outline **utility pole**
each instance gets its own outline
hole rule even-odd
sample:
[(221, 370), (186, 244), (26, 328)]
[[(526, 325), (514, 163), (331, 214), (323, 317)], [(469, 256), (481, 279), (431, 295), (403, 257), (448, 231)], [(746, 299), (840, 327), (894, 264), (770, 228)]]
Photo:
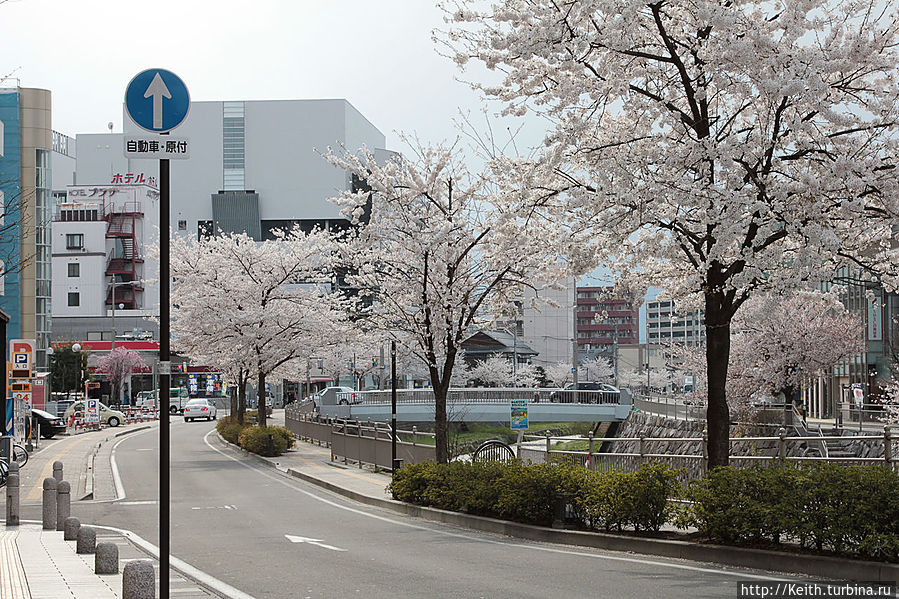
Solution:
[(578, 354), (577, 331), (578, 312), (576, 279), (573, 277), (572, 282), (573, 296), (574, 300), (573, 305), (573, 320), (572, 343), (572, 365), (573, 387), (574, 391), (573, 396), (573, 402), (577, 404), (578, 398)]

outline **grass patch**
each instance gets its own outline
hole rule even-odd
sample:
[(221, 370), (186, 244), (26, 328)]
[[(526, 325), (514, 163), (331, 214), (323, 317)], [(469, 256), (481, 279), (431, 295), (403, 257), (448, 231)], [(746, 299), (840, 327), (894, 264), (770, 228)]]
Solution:
[[(465, 453), (477, 447), (481, 442), (491, 439), (500, 439), (508, 443), (514, 442), (517, 438), (517, 432), (511, 430), (507, 424), (493, 423), (467, 423), (463, 431), (460, 424), (451, 424), (449, 435), (449, 443), (463, 450), (459, 453)], [(548, 430), (554, 436), (586, 434), (593, 428), (593, 423), (587, 422), (534, 422), (530, 428), (523, 432), (527, 435), (539, 435)], [(434, 446), (436, 440), (428, 435), (419, 434), (416, 439), (416, 444)], [(412, 442), (412, 435), (400, 433), (399, 440), (406, 442)]]

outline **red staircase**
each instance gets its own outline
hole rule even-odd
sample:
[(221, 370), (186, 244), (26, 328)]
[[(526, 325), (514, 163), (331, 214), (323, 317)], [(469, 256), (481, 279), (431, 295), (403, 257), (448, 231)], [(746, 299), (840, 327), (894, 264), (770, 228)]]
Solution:
[[(114, 282), (125, 282), (138, 280), (137, 271), (137, 265), (143, 262), (136, 245), (136, 226), (139, 218), (144, 218), (139, 203), (127, 203), (119, 206), (108, 206), (103, 218), (107, 221), (106, 238), (116, 240), (112, 254), (108, 260), (106, 274), (112, 277)], [(143, 292), (143, 287), (138, 285), (122, 285), (115, 288), (115, 304), (124, 305), (124, 309), (134, 309), (138, 308), (137, 293)], [(105, 301), (106, 305), (113, 305), (113, 288), (110, 287)]]

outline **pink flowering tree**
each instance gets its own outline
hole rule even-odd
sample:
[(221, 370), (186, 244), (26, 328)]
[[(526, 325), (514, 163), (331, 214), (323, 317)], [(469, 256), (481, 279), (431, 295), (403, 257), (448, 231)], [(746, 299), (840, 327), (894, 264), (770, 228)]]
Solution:
[(97, 371), (106, 376), (112, 388), (111, 403), (116, 404), (121, 403), (121, 395), (122, 387), (126, 379), (137, 369), (147, 367), (137, 352), (120, 347), (116, 347), (109, 353), (99, 358), (97, 364)]
[(598, 261), (607, 263), (630, 288), (638, 289), (650, 282), (669, 291), (682, 306), (692, 305), (705, 311), (710, 466), (728, 465), (730, 416), (726, 396), (732, 322), (740, 307), (761, 291), (808, 286), (831, 279), (837, 267), (848, 263), (881, 273), (883, 281), (894, 287), (899, 250), (891, 242), (899, 212), (899, 159), (896, 142), (899, 125), (899, 5), (873, 0), (854, 2), (717, 1), (545, 0), (449, 0), (443, 4), (449, 27), (440, 37), (460, 68), (475, 60), (496, 74), (475, 86), (514, 115), (539, 114), (552, 123), (541, 159), (528, 164), (505, 161), (506, 182), (531, 189), (533, 213), (594, 231), (590, 245)]

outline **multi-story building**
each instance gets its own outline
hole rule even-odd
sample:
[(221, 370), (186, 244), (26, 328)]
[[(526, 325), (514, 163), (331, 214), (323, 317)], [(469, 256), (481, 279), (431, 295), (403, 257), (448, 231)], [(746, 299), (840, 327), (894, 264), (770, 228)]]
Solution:
[[(201, 236), (218, 232), (245, 232), (256, 240), (269, 239), (275, 230), (297, 225), (308, 231), (314, 227), (341, 228), (349, 223), (328, 199), (357, 185), (345, 172), (328, 164), (323, 155), (329, 147), (343, 147), (352, 152), (365, 145), (380, 159), (386, 156), (384, 135), (345, 100), (316, 100), (193, 102), (188, 116), (175, 133), (190, 140), (190, 159), (171, 161), (171, 229), (175, 235)], [(123, 134), (77, 134), (77, 159), (75, 179), (56, 215), (54, 241), (59, 247), (60, 268), (81, 268), (79, 282), (64, 276), (54, 287), (54, 339), (62, 341), (107, 339), (111, 334), (113, 305), (118, 336), (145, 331), (156, 337), (159, 327), (147, 318), (158, 313), (157, 271), (144, 248), (158, 220), (158, 161), (129, 159), (123, 153)], [(67, 247), (69, 236), (83, 231), (85, 247), (83, 255)], [(125, 116), (124, 133), (142, 133)], [(114, 282), (116, 301), (111, 301)]]
[(639, 323), (638, 311), (634, 304), (634, 298), (630, 296), (615, 294), (612, 287), (577, 287), (576, 312), (576, 337), (578, 349), (581, 356), (585, 357), (603, 355), (610, 355), (615, 345), (638, 343)]
[(144, 185), (68, 186), (65, 200), (57, 205), (53, 224), (52, 241), (53, 269), (56, 274), (53, 284), (53, 314), (56, 339), (70, 341), (93, 341), (110, 340), (128, 332), (137, 338), (148, 325), (148, 319), (158, 314), (158, 287), (148, 282), (158, 276), (158, 266), (149, 247), (158, 234), (159, 192), (153, 186)]
[(47, 363), (46, 350), (49, 345), (51, 326), (51, 268), (49, 231), (52, 200), (51, 162), (53, 150), (51, 124), (51, 95), (48, 90), (17, 87), (0, 90), (0, 204), (2, 211), (0, 222), (0, 307), (12, 316), (7, 331), (8, 338), (36, 339), (35, 366), (45, 370)]
[(534, 349), (538, 354), (530, 360), (534, 365), (545, 366), (561, 363), (572, 364), (572, 340), (575, 334), (574, 320), (575, 287), (570, 280), (566, 286), (563, 282), (560, 286), (540, 288), (539, 291), (529, 290), (525, 292), (521, 308), (519, 335), (528, 346)]
[(646, 321), (646, 340), (649, 345), (665, 345), (669, 344), (684, 345), (698, 345), (704, 342), (705, 338), (704, 312), (700, 310), (684, 314), (677, 313), (673, 300), (657, 299), (647, 302)]

